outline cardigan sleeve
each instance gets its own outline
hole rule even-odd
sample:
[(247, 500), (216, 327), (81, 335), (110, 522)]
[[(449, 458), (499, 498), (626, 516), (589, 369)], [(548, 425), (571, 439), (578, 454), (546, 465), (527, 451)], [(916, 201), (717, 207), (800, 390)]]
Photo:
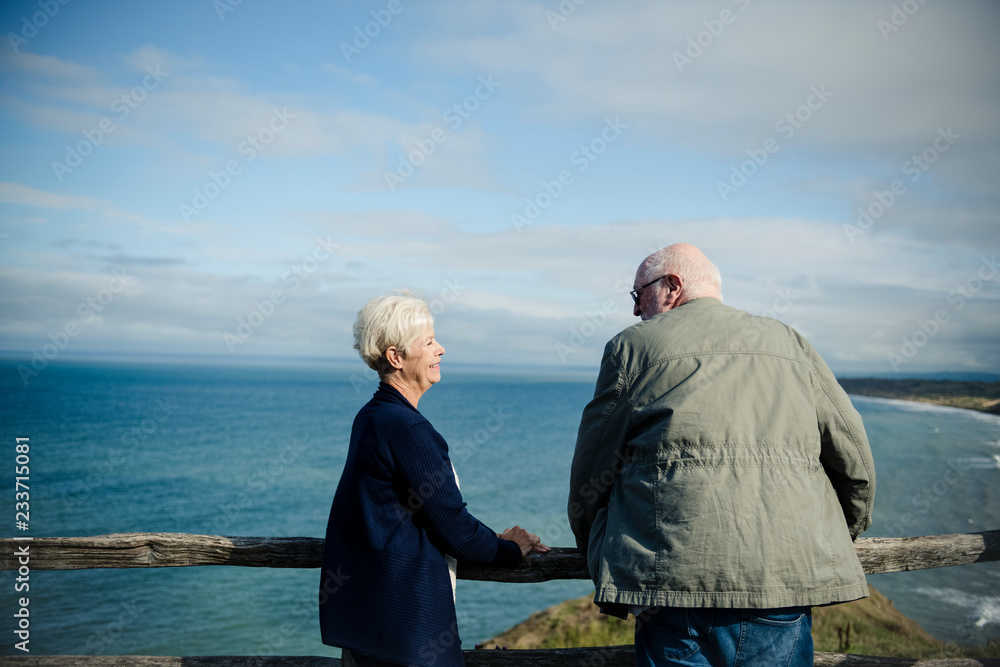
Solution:
[(521, 550), (516, 543), (497, 537), (496, 533), (476, 518), (469, 512), (457, 486), (446, 442), (428, 422), (411, 425), (395, 453), (395, 458), (407, 489), (406, 504), (409, 510), (422, 515), (444, 542), (447, 552), (463, 562), (515, 567), (522, 562)]

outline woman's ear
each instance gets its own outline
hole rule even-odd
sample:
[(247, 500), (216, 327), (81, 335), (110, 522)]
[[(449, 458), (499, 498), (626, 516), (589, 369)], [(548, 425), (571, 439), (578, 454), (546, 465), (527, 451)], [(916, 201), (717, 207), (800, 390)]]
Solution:
[(391, 346), (385, 350), (385, 356), (390, 365), (395, 369), (401, 369), (403, 365), (403, 356), (395, 346)]

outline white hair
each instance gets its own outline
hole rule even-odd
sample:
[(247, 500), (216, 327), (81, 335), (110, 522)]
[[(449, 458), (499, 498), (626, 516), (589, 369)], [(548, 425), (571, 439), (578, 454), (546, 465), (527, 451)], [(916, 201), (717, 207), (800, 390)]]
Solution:
[(643, 264), (650, 277), (654, 274), (661, 275), (672, 273), (679, 275), (684, 280), (683, 295), (687, 300), (704, 296), (722, 298), (721, 285), (721, 274), (718, 268), (699, 251), (691, 252), (691, 246), (685, 247), (681, 244), (675, 244), (661, 249), (648, 256)]
[(382, 378), (392, 370), (385, 354), (387, 349), (394, 346), (405, 357), (410, 347), (429, 326), (433, 326), (433, 317), (425, 301), (409, 290), (399, 290), (394, 293), (373, 298), (362, 307), (353, 326), (354, 348), (358, 350), (362, 360)]

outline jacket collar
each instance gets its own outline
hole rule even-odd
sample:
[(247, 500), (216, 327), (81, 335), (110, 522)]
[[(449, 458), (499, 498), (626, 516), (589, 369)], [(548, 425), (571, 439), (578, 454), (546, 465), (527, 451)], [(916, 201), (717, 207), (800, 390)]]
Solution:
[[(652, 321), (655, 319), (670, 315), (690, 306), (694, 306), (698, 308), (706, 307), (710, 308), (726, 305), (714, 297), (697, 297), (686, 302), (681, 305), (666, 311), (660, 313), (645, 321)], [(692, 312), (686, 310), (683, 312)], [(635, 324), (643, 324), (641, 322)]]
[(712, 306), (725, 305), (720, 300), (713, 297), (704, 296), (706, 297), (697, 297), (686, 302), (677, 308), (684, 307), (693, 304), (698, 304), (701, 306)]

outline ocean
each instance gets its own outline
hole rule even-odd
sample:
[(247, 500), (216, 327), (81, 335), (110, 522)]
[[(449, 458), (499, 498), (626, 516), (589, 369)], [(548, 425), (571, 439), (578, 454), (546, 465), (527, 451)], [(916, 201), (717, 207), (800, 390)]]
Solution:
[[(229, 535), (322, 537), (345, 456), (353, 417), (376, 389), (375, 375), (358, 364), (234, 365), (71, 362), (55, 361), (24, 385), (14, 362), (1, 362), (3, 451), (8, 458), (8, 536), (82, 536), (121, 532), (176, 532)], [(205, 567), (30, 572), (30, 593), (16, 593), (14, 572), (0, 573), (1, 655), (15, 655), (17, 598), (29, 595), (31, 654), (262, 655), (340, 655), (320, 642), (317, 615), (318, 571), (211, 566)], [(565, 513), (569, 468), (580, 412), (592, 394), (595, 373), (548, 375), (443, 367), (443, 380), (422, 397), (420, 409), (449, 442), (469, 511), (497, 531), (519, 523), (553, 546), (574, 546)], [(957, 533), (1000, 528), (1000, 418), (970, 411), (852, 396), (869, 432), (878, 475), (875, 523), (865, 537)], [(1000, 562), (869, 577), (900, 609), (939, 638), (970, 644), (1000, 635)], [(553, 604), (592, 592), (589, 581), (512, 584), (458, 581), (457, 605), (462, 643), (467, 649)], [(27, 532), (15, 529), (14, 469), (17, 437), (30, 437), (30, 524)]]

